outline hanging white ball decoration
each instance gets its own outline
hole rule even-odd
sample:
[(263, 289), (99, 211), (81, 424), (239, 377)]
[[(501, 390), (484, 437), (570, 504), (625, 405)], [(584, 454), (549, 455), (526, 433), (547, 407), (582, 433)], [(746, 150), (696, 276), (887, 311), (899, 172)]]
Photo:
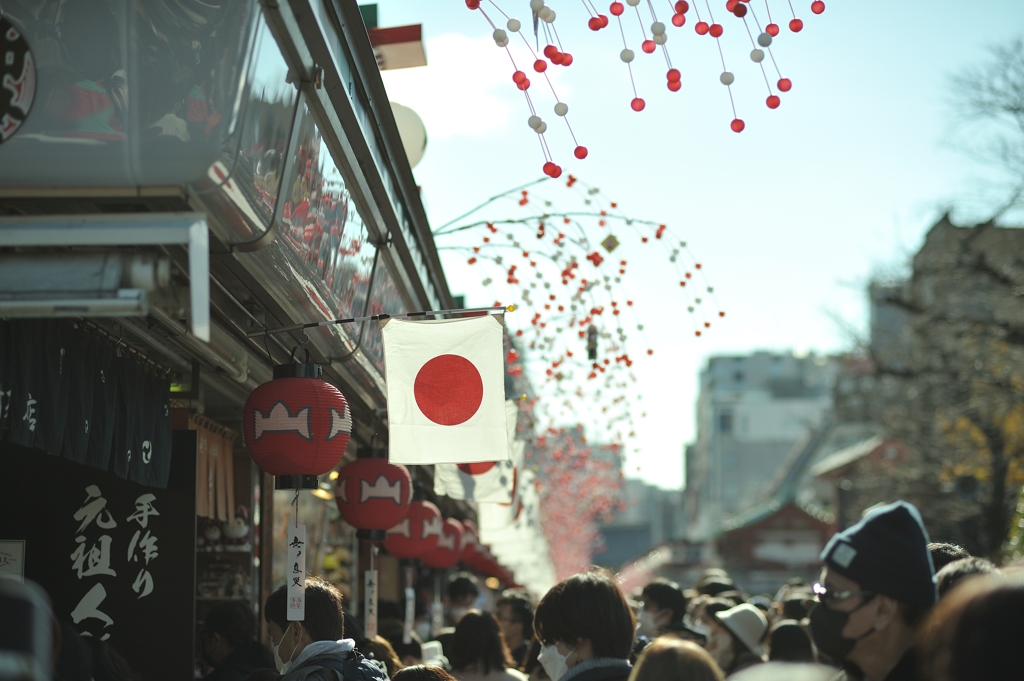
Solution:
[(653, 36), (652, 39), (657, 45), (662, 45), (666, 44), (668, 37), (668, 33), (661, 33), (663, 34)]
[(773, 39), (771, 35), (766, 32), (762, 32), (757, 39), (757, 43), (762, 47), (767, 47), (771, 45)]
[(750, 56), (751, 60), (756, 63), (760, 63), (765, 59), (765, 54), (763, 50), (759, 49), (755, 49), (751, 51)]
[(520, 31), (521, 27), (521, 23), (518, 19), (514, 18), (510, 18), (507, 23), (507, 29), (511, 32), (515, 33)]
[(531, 115), (528, 119), (528, 123), (529, 127), (535, 130), (543, 123), (542, 119), (536, 115)]
[(635, 7), (639, 5), (641, 1), (642, 0), (626, 0), (626, 3), (630, 6)]
[(651, 26), (651, 30), (652, 34), (656, 36), (664, 34), (666, 30), (665, 24), (659, 21), (655, 21)]
[(493, 32), (492, 36), (497, 46), (504, 47), (508, 44), (509, 40), (506, 32), (502, 29), (497, 29)]
[(557, 102), (554, 108), (554, 112), (559, 116), (565, 116), (568, 111), (568, 105), (562, 102)]
[(720, 76), (720, 82), (724, 85), (728, 86), (732, 84), (735, 79), (734, 74), (728, 71), (724, 71)]
[(629, 63), (633, 61), (635, 56), (633, 51), (627, 48), (626, 48), (621, 51), (620, 56), (621, 60), (626, 63)]
[(534, 13), (538, 13), (545, 5), (544, 0), (530, 0), (530, 6)]
[(545, 122), (542, 121), (540, 124), (535, 130), (538, 134), (542, 134), (547, 131), (547, 126)]
[(538, 12), (538, 17), (544, 21), (549, 24), (555, 21), (556, 15), (555, 11), (546, 5), (545, 7)]

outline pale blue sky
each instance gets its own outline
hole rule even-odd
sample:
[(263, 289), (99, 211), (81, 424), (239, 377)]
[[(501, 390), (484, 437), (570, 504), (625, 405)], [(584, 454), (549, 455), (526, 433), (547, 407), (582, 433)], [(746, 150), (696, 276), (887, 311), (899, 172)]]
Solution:
[[(553, 125), (548, 144), (565, 170), (602, 189), (634, 217), (668, 222), (700, 258), (728, 317), (699, 340), (677, 316), (676, 283), (657, 270), (631, 272), (631, 290), (655, 355), (637, 360), (636, 369), (648, 414), (627, 462), (627, 473), (668, 488), (682, 484), (682, 446), (695, 437), (694, 410), (699, 369), (709, 355), (759, 349), (837, 351), (847, 343), (829, 314), (835, 314), (862, 328), (867, 318), (861, 290), (874, 268), (898, 263), (919, 246), (925, 232), (947, 206), (960, 206), (953, 216), (974, 217), (980, 170), (950, 148), (949, 74), (985, 60), (987, 47), (1024, 33), (1024, 3), (1020, 0), (903, 2), (828, 0), (825, 14), (815, 17), (804, 0), (793, 0), (806, 28), (797, 35), (785, 28), (773, 46), (774, 55), (794, 86), (774, 112), (764, 106), (765, 88), (740, 21), (711, 5), (727, 32), (721, 40), (729, 68), (737, 75), (733, 91), (746, 131), (731, 133), (728, 97), (718, 78), (721, 66), (712, 38), (693, 34), (693, 10), (684, 28), (669, 27), (669, 52), (682, 74), (682, 92), (668, 92), (661, 57), (638, 52), (633, 70), (647, 109), (637, 114), (628, 107), (632, 94), (619, 53), (622, 41), (614, 27), (594, 34), (585, 27), (586, 14), (579, 0), (551, 0), (560, 37), (576, 61), (555, 78), (578, 139), (590, 149), (590, 158), (577, 162), (563, 127)], [(415, 173), (431, 223), (438, 226), (492, 195), (540, 176), (543, 163), (521, 94), (513, 87), (507, 55), (494, 46), (486, 20), (459, 1), (379, 0), (381, 26), (423, 23), (428, 67), (384, 73), (390, 98), (420, 112), (430, 137), (426, 154)], [(444, 254), (451, 291), (467, 294), (469, 305), (492, 303), (479, 290), (481, 271), (467, 267), (464, 256)], [(527, 22), (527, 0), (501, 0), (502, 10)], [(769, 0), (777, 22), (786, 4)], [(538, 106), (548, 113), (553, 102), (548, 94)], [(669, 5), (661, 0), (654, 3), (659, 13)], [(763, 0), (753, 2), (763, 14)]]

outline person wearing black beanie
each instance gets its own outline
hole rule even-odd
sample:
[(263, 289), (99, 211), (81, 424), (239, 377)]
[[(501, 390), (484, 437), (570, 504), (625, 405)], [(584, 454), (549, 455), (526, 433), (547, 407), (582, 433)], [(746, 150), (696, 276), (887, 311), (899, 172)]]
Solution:
[(906, 502), (899, 501), (871, 511), (857, 524), (833, 536), (821, 554), (824, 564), (821, 581), (813, 587), (819, 602), (810, 614), (810, 629), (817, 649), (842, 665), (850, 678), (862, 678), (868, 681), (914, 681), (918, 680), (912, 648), (915, 630), (937, 599), (933, 564), (927, 547), (929, 540), (917, 509)]

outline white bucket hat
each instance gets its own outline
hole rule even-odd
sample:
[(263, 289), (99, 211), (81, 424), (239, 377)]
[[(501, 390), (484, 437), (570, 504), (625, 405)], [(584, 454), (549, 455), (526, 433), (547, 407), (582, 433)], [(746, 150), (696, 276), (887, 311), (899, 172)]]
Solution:
[(763, 649), (761, 642), (767, 632), (768, 626), (767, 619), (757, 607), (746, 602), (730, 609), (719, 612), (715, 615), (723, 625), (739, 638), (751, 652), (759, 656), (763, 656)]

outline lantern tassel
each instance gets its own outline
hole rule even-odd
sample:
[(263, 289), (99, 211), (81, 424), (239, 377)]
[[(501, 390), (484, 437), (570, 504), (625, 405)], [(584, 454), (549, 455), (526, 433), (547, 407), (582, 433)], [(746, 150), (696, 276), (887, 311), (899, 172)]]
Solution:
[(298, 324), (270, 329), (265, 329), (249, 332), (246, 337), (252, 338), (323, 326), (371, 321), (377, 321), (392, 318), (403, 318), (421, 316), (447, 314), (462, 314), (484, 312), (512, 312), (516, 310), (516, 305), (505, 306), (436, 310), (403, 313), (394, 315), (383, 314), (349, 318), (343, 318)]

